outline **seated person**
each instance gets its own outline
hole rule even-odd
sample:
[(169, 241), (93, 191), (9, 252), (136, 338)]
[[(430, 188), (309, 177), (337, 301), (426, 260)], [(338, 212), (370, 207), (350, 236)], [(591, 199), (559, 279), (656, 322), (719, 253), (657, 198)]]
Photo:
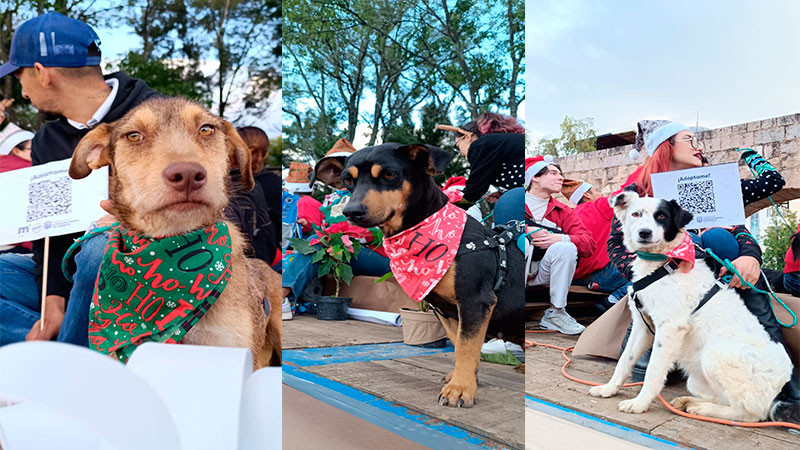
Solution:
[[(0, 132), (0, 173), (24, 168), (31, 167), (31, 145), (34, 134), (28, 131), (22, 129), (12, 123), (8, 123), (6, 127)], [(0, 253), (32, 253), (32, 242), (25, 242), (4, 246), (0, 246)], [(0, 104), (0, 114), (5, 115), (2, 102)]]
[(782, 280), (782, 286), (773, 286), (777, 292), (784, 292), (796, 297), (800, 297), (800, 261), (798, 258), (800, 255), (800, 241), (797, 239), (800, 234), (800, 224), (798, 224), (797, 232), (790, 238), (790, 245), (785, 256), (784, 263), (785, 261)]
[[(528, 235), (532, 246), (526, 250), (526, 268), (527, 286), (549, 286), (551, 307), (546, 311), (540, 323), (540, 328), (559, 331), (564, 334), (574, 335), (583, 332), (584, 327), (578, 323), (566, 312), (567, 294), (575, 272), (578, 257), (590, 257), (595, 248), (591, 234), (572, 209), (554, 199), (552, 195), (561, 192), (563, 177), (558, 166), (540, 156), (526, 160), (525, 182), (526, 186), (525, 203), (525, 218), (535, 231)], [(545, 254), (536, 257), (543, 249)]]
[(604, 311), (625, 296), (630, 282), (621, 275), (610, 261), (606, 250), (608, 237), (614, 212), (609, 203), (609, 198), (601, 196), (590, 184), (580, 180), (565, 180), (561, 192), (576, 206), (574, 212), (581, 220), (590, 232), (595, 244), (592, 254), (579, 260), (572, 284), (586, 286), (593, 290), (610, 294), (598, 306)]
[[(339, 231), (362, 242), (364, 246), (357, 257), (351, 259), (350, 265), (355, 275), (382, 276), (391, 271), (389, 261), (380, 245), (383, 236), (377, 228), (366, 229), (350, 225), (341, 212), (349, 199), (350, 192), (342, 190), (340, 175), (344, 165), (344, 160), (356, 150), (347, 140), (340, 139), (326, 155), (316, 163), (310, 183), (306, 181), (306, 187), (318, 181), (334, 188), (334, 192), (326, 196), (321, 208), (315, 208), (316, 213), (323, 215), (320, 226), (324, 230), (335, 232)], [(311, 281), (316, 276), (319, 264), (311, 262), (313, 256), (295, 252), (285, 258), (282, 280), (284, 303), (283, 320), (292, 320), (291, 301), (295, 301)], [(298, 223), (303, 217), (302, 208), (298, 203)], [(309, 231), (315, 218), (308, 218)], [(313, 245), (314, 235), (310, 240)]]

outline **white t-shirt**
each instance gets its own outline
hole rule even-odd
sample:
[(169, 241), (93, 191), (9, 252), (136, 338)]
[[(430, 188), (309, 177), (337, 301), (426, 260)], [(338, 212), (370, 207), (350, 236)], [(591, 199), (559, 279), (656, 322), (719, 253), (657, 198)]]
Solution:
[(550, 227), (557, 228), (556, 224), (544, 218), (550, 200), (549, 198), (543, 199), (526, 192), (525, 195), (525, 199), (526, 205), (532, 214), (533, 219), (536, 223)]

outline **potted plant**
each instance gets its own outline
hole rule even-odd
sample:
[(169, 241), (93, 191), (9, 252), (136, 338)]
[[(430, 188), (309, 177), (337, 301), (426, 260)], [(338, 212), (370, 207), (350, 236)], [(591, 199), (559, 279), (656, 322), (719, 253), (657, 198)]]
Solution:
[(317, 237), (309, 241), (295, 238), (289, 240), (295, 251), (306, 255), (313, 254), (312, 262), (320, 264), (316, 275), (321, 278), (328, 274), (332, 275), (335, 281), (335, 296), (321, 296), (317, 301), (317, 318), (325, 320), (345, 320), (347, 316), (347, 310), (352, 298), (338, 297), (342, 282), (349, 284), (353, 277), (353, 272), (349, 263), (353, 257), (357, 257), (363, 247), (360, 243), (343, 232), (339, 231), (324, 230), (314, 226)]
[(447, 335), (444, 328), (430, 307), (430, 305), (424, 299), (419, 302), (419, 309), (400, 308), (400, 313), (402, 318), (403, 340), (404, 344), (424, 347), (445, 347)]

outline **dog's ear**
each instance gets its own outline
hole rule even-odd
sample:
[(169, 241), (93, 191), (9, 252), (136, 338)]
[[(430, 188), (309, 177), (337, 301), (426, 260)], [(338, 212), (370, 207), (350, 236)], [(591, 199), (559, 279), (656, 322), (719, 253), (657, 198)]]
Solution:
[(451, 152), (446, 151), (434, 146), (419, 144), (415, 144), (400, 148), (406, 151), (410, 160), (421, 163), (425, 162), (425, 170), (427, 174), (433, 176), (444, 171), (444, 170), (451, 162), (455, 155)]
[(332, 186), (338, 189), (342, 188), (341, 174), (344, 167), (342, 160), (336, 158), (330, 158), (319, 163), (316, 168), (315, 179), (322, 182), (327, 185)]
[(624, 190), (618, 194), (614, 196), (610, 197), (609, 202), (614, 210), (615, 214), (620, 221), (623, 221), (625, 214), (625, 212), (630, 205), (632, 201), (639, 198), (638, 194), (634, 192)]
[(251, 191), (254, 187), (254, 181), (250, 159), (251, 155), (248, 147), (235, 128), (230, 122), (223, 120), (225, 130), (228, 155), (229, 159), (235, 163), (240, 169), (241, 173), (241, 182), (243, 186), (247, 191)]
[(670, 200), (668, 204), (672, 214), (672, 219), (674, 223), (677, 228), (682, 229), (693, 219), (693, 215), (689, 212), (685, 210), (674, 200)]
[(111, 142), (111, 125), (104, 123), (99, 125), (84, 136), (77, 145), (73, 153), (68, 173), (71, 178), (76, 179), (81, 179), (86, 177), (94, 170), (111, 164), (110, 150)]

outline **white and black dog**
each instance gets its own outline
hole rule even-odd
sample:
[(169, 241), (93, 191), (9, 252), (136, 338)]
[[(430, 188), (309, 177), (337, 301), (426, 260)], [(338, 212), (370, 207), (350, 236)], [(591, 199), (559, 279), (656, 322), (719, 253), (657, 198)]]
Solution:
[[(791, 375), (792, 364), (784, 348), (771, 340), (756, 318), (748, 311), (739, 295), (728, 287), (716, 288), (714, 274), (703, 261), (698, 261), (694, 268), (687, 272), (675, 269), (675, 264), (667, 275), (636, 291), (637, 301), (629, 287), (629, 304), (633, 320), (631, 335), (608, 384), (592, 387), (588, 394), (597, 397), (614, 396), (630, 374), (635, 363), (649, 346), (653, 346), (642, 389), (637, 397), (619, 402), (618, 410), (630, 413), (644, 413), (663, 388), (666, 376), (675, 362), (688, 375), (687, 388), (692, 395), (675, 398), (671, 403), (677, 408), (694, 414), (738, 421), (760, 421), (766, 419), (772, 402)], [(622, 227), (626, 249), (651, 254), (666, 254), (682, 243), (686, 232), (682, 229), (693, 217), (675, 202), (652, 198), (639, 198), (636, 193), (625, 191), (610, 200)], [(633, 261), (633, 283), (639, 281), (658, 271), (666, 262), (640, 256)]]

